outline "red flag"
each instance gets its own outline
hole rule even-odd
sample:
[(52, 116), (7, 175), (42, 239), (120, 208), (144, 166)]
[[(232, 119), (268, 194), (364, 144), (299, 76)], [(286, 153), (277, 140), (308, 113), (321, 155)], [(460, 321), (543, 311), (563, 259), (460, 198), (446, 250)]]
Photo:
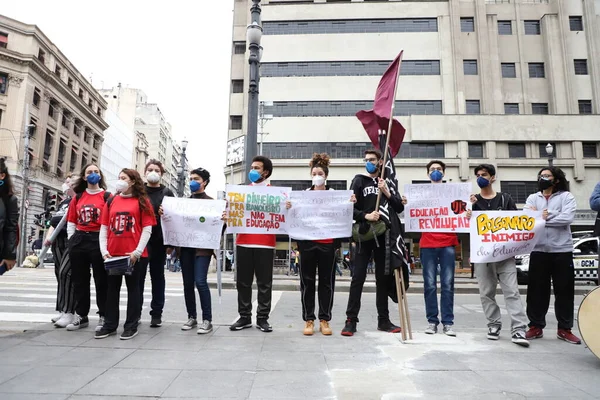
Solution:
[[(403, 50), (390, 65), (382, 77), (378, 86), (375, 97), (373, 109), (359, 111), (356, 115), (362, 124), (370, 139), (374, 146), (379, 147), (379, 131), (386, 131), (388, 130), (392, 107), (394, 100), (394, 96)], [(399, 151), (405, 135), (406, 130), (399, 121), (393, 119), (390, 140), (390, 150), (392, 157), (395, 157)]]

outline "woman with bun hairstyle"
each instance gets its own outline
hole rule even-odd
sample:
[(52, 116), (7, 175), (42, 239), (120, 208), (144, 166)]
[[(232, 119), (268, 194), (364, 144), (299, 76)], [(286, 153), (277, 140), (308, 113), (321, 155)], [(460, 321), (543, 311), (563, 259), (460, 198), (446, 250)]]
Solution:
[[(302, 317), (305, 322), (303, 334), (309, 336), (314, 334), (316, 317), (315, 312), (315, 282), (318, 268), (319, 283), (318, 292), (320, 330), (323, 335), (332, 335), (332, 330), (329, 324), (331, 318), (333, 302), (336, 270), (335, 265), (336, 260), (335, 253), (339, 246), (334, 239), (323, 239), (325, 240), (298, 241), (298, 250), (300, 254), (298, 268), (300, 277), (302, 312)], [(334, 190), (325, 184), (329, 174), (330, 158), (326, 153), (319, 154), (315, 153), (309, 163), (312, 180), (312, 186), (305, 190)], [(292, 207), (292, 203), (288, 201), (286, 205), (288, 209)], [(353, 194), (350, 201), (355, 202), (356, 198)]]

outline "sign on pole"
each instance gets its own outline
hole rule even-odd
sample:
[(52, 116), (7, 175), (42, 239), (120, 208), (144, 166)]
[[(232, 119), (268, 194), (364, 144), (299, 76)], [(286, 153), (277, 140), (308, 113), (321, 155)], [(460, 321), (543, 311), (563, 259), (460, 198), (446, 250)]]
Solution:
[(292, 191), (291, 196), (292, 208), (288, 210), (288, 233), (292, 238), (300, 240), (320, 240), (334, 238), (345, 238), (351, 236), (353, 215), (353, 204), (349, 200), (354, 191), (324, 191)]

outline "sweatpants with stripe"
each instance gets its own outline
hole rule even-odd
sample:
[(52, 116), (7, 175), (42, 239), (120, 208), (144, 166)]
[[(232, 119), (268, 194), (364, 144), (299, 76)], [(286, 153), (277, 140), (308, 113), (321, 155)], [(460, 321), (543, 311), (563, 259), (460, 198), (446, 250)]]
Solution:
[(75, 313), (75, 293), (72, 278), (71, 260), (67, 246), (67, 236), (60, 234), (53, 242), (51, 247), (54, 259), (55, 273), (58, 286), (57, 290), (56, 311), (67, 313)]
[(315, 312), (315, 284), (317, 273), (319, 278), (318, 286), (319, 320), (331, 321), (335, 283), (335, 251), (334, 244), (325, 244), (309, 241), (297, 243), (300, 254), (299, 263), (300, 286), (301, 292), (302, 316), (304, 321), (316, 321)]

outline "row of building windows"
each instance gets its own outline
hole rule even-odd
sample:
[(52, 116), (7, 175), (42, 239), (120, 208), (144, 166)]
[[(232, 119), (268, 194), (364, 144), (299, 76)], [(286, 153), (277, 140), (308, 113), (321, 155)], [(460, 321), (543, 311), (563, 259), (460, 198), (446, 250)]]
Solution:
[[(354, 116), (358, 111), (363, 110), (371, 109), (373, 105), (373, 101), (312, 101), (302, 102), (285, 101), (281, 102), (274, 102), (272, 106), (265, 107), (265, 112), (276, 117), (318, 117), (341, 116)], [(438, 115), (442, 114), (442, 100), (397, 100), (395, 103), (395, 115)]]
[[(536, 115), (545, 115), (549, 114), (549, 107), (548, 103), (531, 103), (531, 114)], [(480, 100), (466, 100), (466, 114), (481, 114)], [(593, 113), (592, 100), (578, 100), (578, 104), (579, 114), (588, 115)], [(520, 114), (520, 108), (519, 103), (504, 103), (504, 114), (513, 114), (515, 115)]]
[[(281, 77), (304, 76), (382, 76), (392, 61), (324, 61), (322, 62), (282, 62), (262, 63), (260, 69), (261, 77)], [(400, 74), (403, 75), (440, 75), (440, 60), (402, 60)]]
[[(541, 25), (540, 20), (524, 20), (524, 31), (525, 35), (541, 35)], [(513, 35), (513, 21), (509, 20), (498, 20), (498, 35)], [(460, 20), (462, 32), (475, 32), (475, 24), (474, 17), (462, 17)], [(569, 21), (570, 31), (584, 31), (582, 16), (569, 16)]]
[(438, 32), (438, 27), (437, 18), (408, 18), (404, 19), (376, 19), (320, 20), (286, 21), (266, 21), (262, 23), (263, 30), (265, 35), (285, 35), (308, 34), (347, 33), (374, 33), (397, 32)]
[[(476, 158), (480, 159), (487, 158), (486, 155), (484, 143), (480, 142), (469, 142), (468, 147), (468, 158)], [(509, 143), (508, 148), (509, 158), (526, 158), (526, 143)], [(598, 142), (582, 142), (583, 152), (583, 158), (598, 158)], [(546, 147), (548, 143), (538, 143), (538, 151), (540, 159), (548, 157)], [(553, 146), (552, 157), (557, 158), (557, 147), (556, 143), (549, 143)]]
[[(269, 142), (263, 144), (263, 154), (273, 159), (302, 159), (311, 158), (314, 153), (318, 153), (327, 152), (332, 158), (357, 159), (363, 159), (365, 150), (373, 147), (371, 143), (367, 142), (294, 142)], [(396, 158), (422, 158), (426, 159), (443, 158), (445, 157), (444, 143), (408, 143), (403, 143), (399, 153)]]

